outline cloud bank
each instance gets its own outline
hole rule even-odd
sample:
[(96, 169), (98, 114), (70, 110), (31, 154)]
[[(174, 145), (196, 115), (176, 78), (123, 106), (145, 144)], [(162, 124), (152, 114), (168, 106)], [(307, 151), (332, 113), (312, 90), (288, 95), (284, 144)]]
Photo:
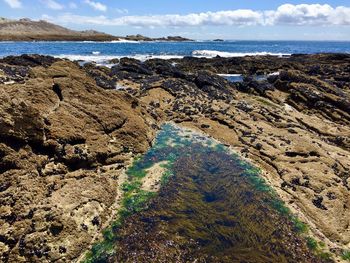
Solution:
[[(116, 18), (109, 18), (105, 16), (84, 16), (67, 13), (54, 17), (46, 16), (42, 18), (58, 23), (67, 24), (83, 24), (111, 26), (159, 27), (187, 27), (210, 26), (273, 26), (277, 25), (318, 26), (339, 25), (350, 26), (350, 7), (341, 6), (335, 7), (326, 4), (322, 5), (318, 4), (301, 4), (299, 5), (285, 4), (280, 6), (275, 10), (267, 10), (257, 11), (246, 9), (231, 10), (214, 12), (194, 13), (183, 15), (174, 14), (164, 15), (132, 16), (124, 16)], [(86, 3), (101, 11), (106, 11), (107, 7), (98, 6), (99, 3), (86, 0)]]

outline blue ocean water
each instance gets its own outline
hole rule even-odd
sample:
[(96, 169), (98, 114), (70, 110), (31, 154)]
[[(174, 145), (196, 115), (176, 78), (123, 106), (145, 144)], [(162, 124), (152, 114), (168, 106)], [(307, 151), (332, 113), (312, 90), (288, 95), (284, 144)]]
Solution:
[(108, 59), (127, 56), (142, 59), (146, 59), (152, 57), (168, 58), (172, 57), (197, 56), (213, 57), (217, 55), (228, 57), (262, 54), (285, 55), (299, 53), (307, 54), (328, 52), (335, 53), (350, 53), (350, 42), (326, 42), (304, 41), (229, 41), (219, 42), (207, 41), (199, 42), (194, 42), (0, 42), (0, 57), (11, 55), (30, 54), (41, 54), (65, 57), (76, 60), (87, 60), (102, 61)]

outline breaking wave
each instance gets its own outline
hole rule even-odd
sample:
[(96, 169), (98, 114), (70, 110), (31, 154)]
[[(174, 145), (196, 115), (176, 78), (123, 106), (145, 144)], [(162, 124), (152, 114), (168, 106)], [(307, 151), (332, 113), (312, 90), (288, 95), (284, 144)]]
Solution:
[(212, 50), (196, 50), (192, 52), (192, 56), (197, 57), (201, 57), (212, 58), (217, 56), (224, 57), (235, 57), (254, 56), (268, 56), (266, 55), (275, 56), (280, 56), (278, 57), (286, 56), (290, 56), (291, 54), (278, 53), (264, 52), (251, 52), (253, 53), (246, 52), (248, 53), (242, 52), (228, 52)]

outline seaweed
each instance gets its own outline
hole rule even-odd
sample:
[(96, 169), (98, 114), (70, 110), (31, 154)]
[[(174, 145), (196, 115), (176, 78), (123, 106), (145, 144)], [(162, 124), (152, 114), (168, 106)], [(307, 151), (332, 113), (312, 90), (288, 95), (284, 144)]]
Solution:
[[(308, 231), (308, 226), (296, 217), (261, 176), (261, 171), (250, 163), (240, 158), (236, 153), (232, 153), (229, 148), (210, 139), (205, 140), (199, 136), (192, 138), (176, 126), (165, 123), (155, 139), (154, 144), (143, 156), (136, 158), (126, 172), (128, 176), (128, 181), (122, 185), (123, 197), (117, 219), (107, 229), (103, 230), (103, 240), (95, 245), (87, 255), (85, 262), (90, 263), (101, 262), (114, 257), (123, 238), (119, 233), (129, 216), (145, 210), (154, 198), (158, 198), (156, 193), (142, 190), (142, 180), (147, 174), (147, 170), (157, 163), (165, 170), (160, 181), (162, 188), (170, 188), (173, 181), (180, 181), (181, 188), (158, 197), (166, 200), (156, 203), (165, 206), (154, 212), (160, 213), (160, 218), (173, 214), (177, 214), (178, 226), (174, 223), (169, 233), (181, 233), (189, 240), (196, 240), (209, 253), (222, 253), (229, 244), (235, 244), (244, 251), (244, 245), (260, 248), (248, 257), (253, 258), (268, 249), (266, 246), (270, 241), (272, 246), (283, 246), (283, 242), (279, 243), (278, 238), (271, 239), (271, 235), (280, 236), (279, 231), (295, 230), (295, 234), (305, 235)], [(323, 246), (311, 237), (305, 237), (303, 245), (313, 251), (319, 258), (326, 259), (330, 258), (330, 254), (323, 252)], [(162, 209), (166, 210), (168, 206), (173, 206), (166, 216), (162, 216)], [(277, 254), (275, 259), (283, 258), (292, 252), (284, 251), (280, 258)], [(212, 215), (212, 211), (219, 211), (219, 219)], [(179, 195), (169, 200), (171, 195)], [(211, 241), (213, 234), (218, 236)], [(253, 236), (245, 237), (249, 232)], [(197, 216), (192, 218), (192, 212)], [(236, 238), (241, 241), (236, 244)], [(272, 218), (278, 222), (271, 222)]]

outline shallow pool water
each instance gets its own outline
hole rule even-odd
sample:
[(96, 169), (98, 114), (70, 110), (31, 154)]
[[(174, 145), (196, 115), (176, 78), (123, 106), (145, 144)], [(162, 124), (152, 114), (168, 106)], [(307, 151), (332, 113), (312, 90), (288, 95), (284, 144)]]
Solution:
[[(240, 158), (226, 147), (207, 137), (178, 127), (172, 124), (165, 124), (156, 139), (154, 146), (143, 156), (136, 160), (127, 172), (130, 182), (128, 190), (129, 199), (125, 202), (127, 217), (114, 229), (113, 244), (107, 254), (100, 253), (104, 261), (119, 262), (323, 262), (308, 250), (306, 239), (299, 234), (305, 232), (307, 227), (294, 217), (275, 193), (264, 181), (255, 167)], [(147, 176), (148, 169), (161, 162), (165, 170), (161, 181), (162, 187), (158, 195), (152, 195), (136, 190), (138, 179)], [(137, 196), (141, 195), (141, 202)], [(141, 209), (140, 203), (144, 202)]]

